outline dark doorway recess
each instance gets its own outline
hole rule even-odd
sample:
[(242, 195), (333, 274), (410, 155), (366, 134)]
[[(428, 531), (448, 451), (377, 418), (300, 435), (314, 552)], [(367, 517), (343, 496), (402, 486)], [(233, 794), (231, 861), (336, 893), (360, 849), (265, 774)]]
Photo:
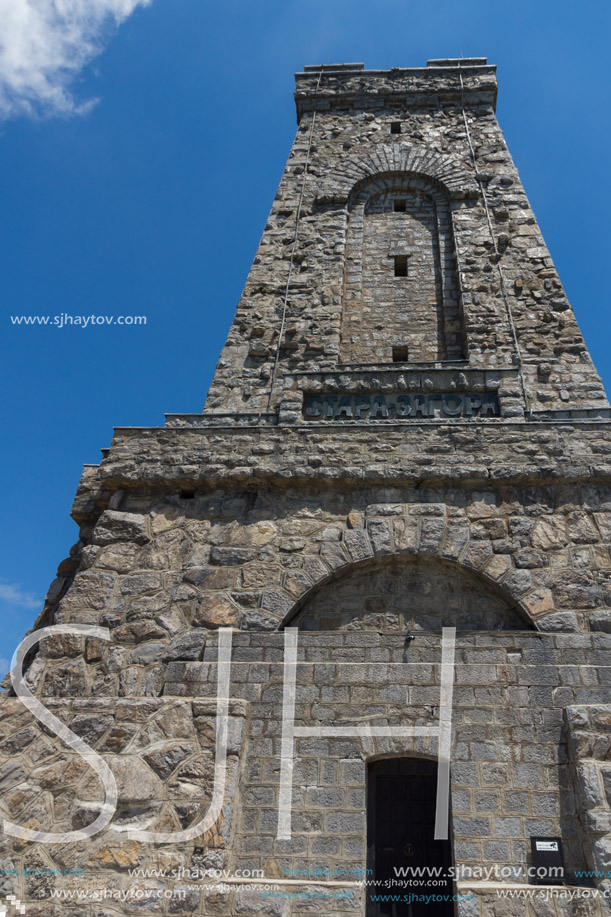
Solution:
[[(454, 917), (455, 907), (451, 899), (454, 893), (453, 882), (447, 878), (447, 871), (452, 865), (451, 841), (434, 841), (434, 829), (437, 783), (437, 761), (412, 758), (392, 758), (371, 763), (368, 768), (367, 857), (368, 878), (376, 880), (378, 884), (367, 888), (367, 917)], [(394, 870), (410, 866), (422, 873), (413, 875), (414, 884), (394, 885), (390, 880), (409, 883), (412, 877), (397, 875)], [(447, 900), (418, 901), (418, 896), (438, 896)], [(386, 901), (372, 901), (373, 896), (388, 896)]]

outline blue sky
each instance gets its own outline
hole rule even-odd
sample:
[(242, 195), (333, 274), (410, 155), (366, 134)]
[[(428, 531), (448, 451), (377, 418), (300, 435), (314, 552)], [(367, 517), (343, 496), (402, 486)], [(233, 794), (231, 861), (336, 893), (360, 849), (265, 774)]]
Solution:
[[(93, 21), (84, 0), (69, 0), (73, 20), (64, 27), (44, 14), (50, 0), (11, 0), (11, 15), (0, 20), (0, 198), (3, 406), (3, 548), (0, 560), (1, 657), (8, 658), (37, 613), (57, 566), (79, 534), (68, 514), (83, 463), (98, 463), (101, 448), (110, 445), (113, 425), (162, 425), (164, 412), (199, 412), (294, 136), (293, 73), (308, 63), (362, 60), (368, 68), (424, 65), (429, 57), (485, 56), (497, 65), (500, 86), (498, 116), (532, 204), (599, 371), (611, 388), (611, 318), (607, 304), (609, 248), (609, 52), (611, 8), (602, 2), (438, 0), (434, 3), (408, 0), (326, 0), (204, 3), (200, 0), (101, 0), (119, 23)], [(146, 315), (147, 326), (29, 327), (11, 325), (10, 315)], [(35, 25), (18, 17), (39, 10)], [(63, 63), (59, 76), (49, 64), (55, 58)]]

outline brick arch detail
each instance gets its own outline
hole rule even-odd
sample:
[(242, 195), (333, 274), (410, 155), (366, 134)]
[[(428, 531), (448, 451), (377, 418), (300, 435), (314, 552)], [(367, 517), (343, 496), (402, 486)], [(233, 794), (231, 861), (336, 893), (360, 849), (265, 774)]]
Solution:
[(418, 147), (403, 143), (394, 144), (379, 144), (375, 152), (361, 157), (348, 160), (321, 183), (317, 198), (320, 203), (328, 202), (345, 203), (357, 192), (361, 183), (381, 174), (396, 173), (408, 173), (415, 177), (427, 180), (441, 189), (452, 201), (479, 196), (479, 190), (474, 175), (467, 171), (464, 165), (454, 158), (423, 147)]

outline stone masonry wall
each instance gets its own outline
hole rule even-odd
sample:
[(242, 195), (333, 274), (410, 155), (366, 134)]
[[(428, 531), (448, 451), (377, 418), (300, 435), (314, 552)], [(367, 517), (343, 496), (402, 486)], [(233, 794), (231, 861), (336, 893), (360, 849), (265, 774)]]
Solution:
[[(332, 369), (339, 363), (350, 192), (363, 180), (387, 175), (414, 176), (436, 181), (450, 201), (468, 365), (511, 366), (521, 359), (531, 410), (609, 407), (495, 117), (496, 82), (494, 66), (467, 65), (386, 71), (333, 73), (313, 70), (297, 76), (298, 132), (206, 403), (206, 412), (267, 410), (274, 362), (278, 353), (280, 378), (286, 371)], [(380, 343), (378, 362), (385, 363), (395, 339)], [(400, 134), (391, 133), (393, 123), (400, 123)], [(516, 354), (512, 321), (520, 348)], [(277, 339), (285, 312), (282, 340)], [(277, 404), (279, 391), (273, 391), (272, 404)], [(295, 258), (290, 258), (296, 236)]]
[(302, 489), (282, 492), (252, 489), (162, 498), (126, 493), (119, 508), (105, 511), (80, 548), (80, 566), (67, 592), (55, 607), (55, 622), (103, 623), (112, 627), (114, 648), (102, 648), (100, 657), (89, 664), (64, 660), (71, 675), (58, 675), (55, 648), (42, 650), (50, 665), (43, 692), (54, 694), (66, 690), (67, 678), (73, 690), (132, 694), (143, 677), (141, 693), (157, 693), (163, 680), (163, 664), (185, 649), (182, 636), (188, 632), (196, 650), (201, 629), (229, 625), (243, 629), (276, 630), (326, 582), (381, 559), (419, 556), (462, 567), (482, 581), (481, 592), (495, 591), (527, 621), (544, 630), (608, 629), (611, 625), (611, 499), (607, 490), (584, 484), (580, 486), (532, 487), (498, 486), (494, 491), (452, 487), (437, 491), (395, 487), (304, 493)]
[[(203, 894), (183, 880), (163, 882), (130, 876), (128, 869), (176, 869), (201, 861), (198, 844), (205, 844), (209, 864), (222, 869), (227, 863), (227, 852), (235, 832), (234, 817), (239, 792), (238, 777), (248, 704), (233, 700), (229, 706), (225, 801), (218, 822), (194, 843), (156, 846), (130, 837), (129, 829), (176, 832), (201, 821), (210, 806), (214, 779), (216, 703), (206, 698), (105, 698), (45, 700), (45, 706), (88, 743), (109, 765), (117, 782), (118, 804), (111, 826), (90, 838), (74, 842), (38, 843), (2, 836), (2, 892), (30, 902), (26, 913), (32, 917), (53, 917), (60, 912), (78, 915), (111, 915), (136, 912), (182, 914), (210, 912), (197, 909)], [(5, 701), (0, 712), (0, 780), (2, 817), (31, 830), (71, 832), (91, 824), (100, 812), (105, 793), (101, 782), (84, 759), (46, 731), (16, 699)], [(51, 891), (67, 893), (61, 907), (51, 897)]]
[[(279, 768), (284, 667), (283, 634), (235, 633), (230, 687), (234, 720), (246, 716), (244, 732), (235, 733), (230, 745), (230, 789), (224, 825), (204, 838), (187, 844), (150, 847), (108, 831), (93, 843), (50, 847), (3, 840), (3, 857), (14, 866), (85, 869), (85, 876), (57, 880), (21, 879), (10, 887), (34, 903), (33, 915), (71, 913), (94, 917), (140, 912), (143, 904), (65, 904), (60, 911), (49, 898), (51, 889), (126, 889), (130, 883), (144, 892), (159, 893), (144, 910), (158, 914), (245, 915), (294, 915), (312, 912), (312, 900), (289, 897), (294, 888), (285, 878), (335, 866), (344, 870), (364, 868), (366, 762), (390, 754), (436, 755), (433, 739), (296, 738), (291, 841), (277, 840)], [(460, 634), (457, 639), (454, 692), (451, 797), (455, 863), (467, 866), (510, 867), (517, 883), (530, 863), (528, 837), (533, 834), (563, 837), (569, 870), (588, 868), (582, 840), (589, 813), (570, 755), (591, 755), (580, 737), (589, 728), (581, 710), (594, 710), (594, 731), (608, 731), (602, 716), (609, 689), (609, 635)], [(211, 793), (213, 706), (206, 699), (217, 695), (216, 636), (208, 634), (203, 660), (169, 664), (160, 699), (50, 701), (52, 708), (109, 760), (116, 772), (122, 805), (118, 826), (154, 824), (175, 829), (194, 820), (200, 804), (193, 794), (198, 787), (205, 803)], [(439, 701), (440, 637), (422, 632), (407, 647), (402, 634), (301, 633), (299, 637), (295, 725), (435, 725)], [(82, 826), (102, 800), (102, 791), (81, 760), (49, 739), (14, 700), (3, 707), (4, 743), (0, 750), (11, 757), (0, 770), (5, 817), (48, 828), (54, 815), (59, 825)], [(261, 869), (267, 881), (252, 890), (238, 882), (219, 893), (218, 882), (180, 877), (130, 879), (127, 870), (140, 864), (153, 868), (228, 866), (233, 875)], [(316, 909), (324, 913), (361, 915), (365, 890), (355, 882), (317, 885)], [(475, 888), (476, 898), (460, 906), (461, 917), (511, 915), (492, 889)], [(597, 914), (599, 903), (577, 912), (559, 902), (547, 909), (522, 903), (522, 914)], [(573, 740), (563, 721), (563, 708), (569, 707), (571, 728), (579, 730)], [(339, 890), (345, 895), (331, 904), (320, 897)], [(275, 880), (278, 884), (273, 899), (261, 893)], [(185, 898), (162, 894), (185, 891)]]
[[(289, 846), (275, 841), (282, 665), (282, 625), (326, 627), (340, 629), (299, 635), (305, 666), (298, 677), (298, 715), (303, 723), (361, 722), (366, 713), (385, 722), (432, 722), (439, 695), (439, 628), (442, 623), (459, 626), (452, 796), (456, 862), (527, 864), (528, 835), (559, 833), (565, 838), (573, 868), (588, 868), (585, 803), (574, 809), (574, 772), (568, 767), (561, 716), (566, 705), (601, 704), (609, 697), (606, 630), (610, 629), (611, 501), (608, 489), (588, 483), (477, 488), (394, 486), (306, 490), (286, 484), (281, 490), (268, 486), (162, 496), (135, 490), (116, 491), (110, 509), (84, 520), (81, 542), (74, 554), (76, 575), (53, 585), (45, 623), (95, 623), (111, 628), (111, 642), (59, 637), (44, 640), (29, 666), (28, 681), (42, 699), (78, 697), (87, 737), (105, 701), (168, 697), (213, 698), (216, 690), (216, 631), (219, 626), (235, 627), (231, 698), (252, 705), (241, 762), (239, 823), (232, 822), (233, 840), (224, 846), (231, 869), (263, 869), (270, 879), (319, 860), (363, 865), (364, 761), (381, 754), (413, 753), (434, 755), (434, 745), (419, 741), (361, 744), (361, 740), (300, 740), (295, 786), (296, 836)], [(262, 905), (261, 891), (245, 891), (238, 884), (229, 895), (189, 889), (192, 914), (298, 913), (306, 905), (283, 898)], [(7, 758), (8, 797), (22, 799), (11, 818), (34, 817), (44, 823), (56, 804), (45, 802), (28, 760), (16, 774)], [(102, 838), (101, 848), (111, 847), (107, 860), (96, 865), (123, 889), (131, 853)], [(181, 754), (186, 738), (169, 739), (147, 732), (153, 761)], [(181, 863), (217, 863), (216, 845), (205, 842), (179, 850)], [(479, 888), (465, 915), (495, 915), (495, 906)], [(362, 908), (362, 888), (349, 886), (337, 913)], [(78, 818), (83, 802), (75, 785), (75, 802), (56, 803), (63, 818)], [(29, 754), (33, 728), (25, 722), (24, 748), (6, 745), (5, 753)], [(103, 752), (118, 726), (111, 717), (96, 745)], [(160, 903), (167, 913), (181, 913), (177, 900)], [(186, 805), (168, 784), (168, 803)], [(27, 854), (4, 846), (11, 863)], [(406, 626), (413, 627), (417, 640), (406, 646)], [(119, 744), (112, 754), (128, 754), (131, 746)], [(379, 632), (351, 632), (364, 624)], [(176, 862), (167, 851), (158, 862)], [(368, 608), (366, 582), (375, 607)]]

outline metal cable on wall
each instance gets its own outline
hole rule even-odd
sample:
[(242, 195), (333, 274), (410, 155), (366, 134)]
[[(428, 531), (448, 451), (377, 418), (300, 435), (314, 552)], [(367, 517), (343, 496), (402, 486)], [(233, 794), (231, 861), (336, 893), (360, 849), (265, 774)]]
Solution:
[[(476, 157), (466, 116), (465, 103), (464, 84), (459, 62), (459, 68), (458, 72), (461, 89), (461, 110), (471, 156), (475, 172), (475, 177), (480, 189), (483, 201), (493, 248), (498, 260), (501, 256), (493, 227), (485, 187), (478, 170)], [(527, 414), (531, 412), (529, 400), (526, 389), (522, 365), (522, 357), (511, 307), (507, 293), (503, 271), (499, 260), (496, 263), (498, 272), (501, 292), (505, 304), (514, 343), (517, 360), (518, 372), (526, 406)]]
[(290, 285), (295, 255), (297, 247), (299, 222), (305, 190), (314, 128), (316, 119), (316, 103), (323, 72), (322, 67), (316, 84), (314, 95), (314, 104), (309, 134), (302, 184), (298, 204), (296, 216), (294, 237), (285, 289), (281, 322), (277, 341), (275, 358), (272, 373), (267, 407), (267, 411), (270, 411), (279, 362), (281, 344), (284, 333)]

